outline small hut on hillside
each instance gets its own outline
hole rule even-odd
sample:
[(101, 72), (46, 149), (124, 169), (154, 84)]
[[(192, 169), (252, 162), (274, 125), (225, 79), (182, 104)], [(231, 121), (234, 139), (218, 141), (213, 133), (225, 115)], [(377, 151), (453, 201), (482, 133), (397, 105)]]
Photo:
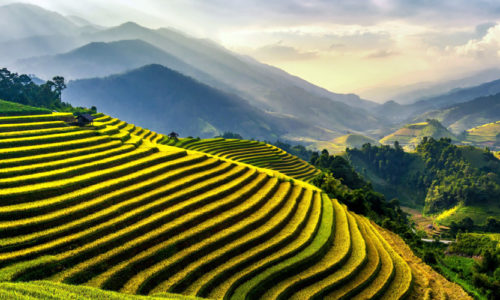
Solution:
[(77, 120), (76, 124), (79, 126), (91, 125), (93, 124), (93, 120), (96, 118), (89, 114), (80, 114), (76, 116)]

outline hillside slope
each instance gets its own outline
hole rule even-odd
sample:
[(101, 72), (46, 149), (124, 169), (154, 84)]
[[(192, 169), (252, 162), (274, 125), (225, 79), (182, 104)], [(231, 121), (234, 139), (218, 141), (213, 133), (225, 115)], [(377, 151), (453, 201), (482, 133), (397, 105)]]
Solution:
[(16, 64), (16, 70), (21, 72), (32, 73), (44, 78), (50, 78), (56, 74), (64, 77), (69, 80), (73, 79), (102, 77), (134, 69), (151, 64), (160, 64), (180, 72), (188, 76), (194, 76), (203, 80), (203, 82), (215, 84), (215, 80), (206, 74), (187, 64), (175, 57), (148, 43), (138, 40), (123, 40), (109, 43), (99, 42), (90, 43), (66, 53), (49, 56), (45, 56), (30, 58), (18, 61)]
[(8, 101), (0, 100), (0, 116), (26, 115), (46, 114), (51, 112), (50, 110), (42, 108), (29, 106), (16, 103)]
[(379, 142), (369, 137), (363, 135), (357, 134), (347, 134), (334, 139), (329, 141), (321, 141), (313, 143), (312, 146), (317, 149), (326, 149), (332, 153), (339, 153), (344, 152), (348, 148), (361, 148), (363, 144), (369, 143), (376, 146)]
[(481, 97), (462, 103), (441, 109), (442, 110), (431, 111), (416, 118), (415, 121), (422, 121), (426, 119), (436, 119), (456, 134), (460, 134), (464, 131), (484, 124), (498, 121), (500, 118), (500, 93), (489, 96)]
[[(500, 80), (495, 80), (475, 86), (466, 88), (457, 88), (443, 94), (423, 99), (411, 104), (403, 105), (390, 101), (375, 109), (377, 115), (387, 118), (392, 121), (399, 122), (403, 121), (407, 122), (419, 116), (428, 112), (439, 110), (455, 106), (465, 102), (471, 101), (477, 98), (490, 96), (500, 93)], [(483, 108), (480, 104), (477, 108)]]
[(399, 147), (381, 146), (377, 147), (371, 146), (347, 151), (347, 156), (352, 164), (366, 179), (371, 181), (375, 190), (384, 194), (388, 199), (398, 198), (402, 205), (412, 207), (420, 210), (440, 223), (447, 226), (453, 221), (458, 222), (467, 217), (472, 219), (477, 226), (482, 226), (487, 223), (489, 216), (500, 220), (500, 210), (497, 200), (500, 195), (500, 162), (490, 151), (470, 146), (455, 145), (448, 139), (436, 140), (432, 138), (424, 138), (414, 152), (405, 152)]
[(310, 180), (320, 172), (317, 169), (297, 157), (289, 154), (277, 147), (262, 142), (234, 139), (226, 139), (220, 138), (200, 140), (187, 138), (175, 141), (166, 137), (158, 141), (160, 143), (208, 153), (253, 165), (259, 167), (278, 171), (289, 176), (306, 182)]
[(277, 117), (266, 113), (250, 105), (243, 99), (235, 95), (222, 92), (160, 65), (150, 65), (123, 74), (102, 78), (87, 79), (70, 82), (63, 94), (64, 99), (76, 106), (90, 107), (94, 105), (106, 113), (112, 113), (122, 119), (131, 119), (136, 123), (159, 132), (169, 132), (174, 131), (184, 136), (212, 137), (231, 130), (253, 138), (274, 140), (292, 130), (315, 131), (297, 120)]
[[(349, 211), (342, 205), (299, 179), (292, 182), (283, 174), (278, 177), (242, 163), (206, 155), (200, 152), (156, 144), (158, 134), (106, 116), (95, 119), (94, 126), (72, 127), (60, 121), (61, 115), (40, 115), (31, 117), (0, 117), (0, 123), (10, 126), (11, 130), (0, 134), (0, 153), (9, 159), (2, 160), (0, 224), (3, 234), (0, 240), (0, 263), (2, 280), (30, 280), (39, 279), (98, 287), (133, 294), (153, 294), (169, 292), (213, 298), (243, 299), (247, 297), (270, 299), (339, 298), (368, 298), (399, 299), (415, 291), (411, 289), (413, 276), (417, 276), (368, 220)], [(30, 289), (43, 294), (44, 290), (31, 284)]]
[(398, 141), (401, 146), (408, 150), (413, 150), (420, 141), (425, 137), (431, 137), (435, 139), (446, 138), (450, 138), (455, 141), (458, 139), (442, 125), (438, 121), (434, 120), (428, 120), (423, 122), (412, 124), (408, 124), (404, 126), (396, 131), (386, 136), (379, 141), (382, 144), (387, 145), (391, 145)]
[(147, 296), (132, 295), (108, 291), (90, 287), (71, 285), (48, 281), (35, 281), (31, 282), (16, 283), (6, 282), (0, 282), (0, 297), (3, 299), (28, 299), (33, 300), (38, 299), (42, 300), (46, 299), (61, 300), (73, 299), (78, 300), (104, 299), (111, 300), (143, 300), (147, 299), (156, 300), (203, 300), (201, 298), (169, 293), (160, 293), (154, 296), (145, 297)]
[(500, 151), (500, 120), (495, 122), (489, 123), (476, 127), (470, 129), (466, 131), (465, 137), (465, 141), (474, 145), (481, 147), (488, 147), (493, 150)]

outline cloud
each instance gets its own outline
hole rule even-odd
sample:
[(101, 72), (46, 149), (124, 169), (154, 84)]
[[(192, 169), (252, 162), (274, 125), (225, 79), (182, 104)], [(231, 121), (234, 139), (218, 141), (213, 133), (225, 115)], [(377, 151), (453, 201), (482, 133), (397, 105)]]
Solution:
[(458, 55), (463, 56), (473, 57), (479, 59), (483, 59), (490, 60), (492, 59), (497, 60), (500, 56), (500, 25), (496, 25), (488, 28), (486, 34), (482, 38), (469, 40), (468, 42), (462, 45), (455, 47), (454, 49)]
[(312, 59), (317, 56), (317, 52), (311, 51), (301, 51), (293, 47), (284, 45), (278, 43), (276, 44), (263, 46), (253, 51), (253, 54), (255, 57), (264, 61), (291, 61)]
[(392, 56), (400, 54), (391, 50), (381, 49), (382, 50), (377, 50), (369, 53), (364, 56), (364, 58), (373, 59), (390, 57), (391, 56)]

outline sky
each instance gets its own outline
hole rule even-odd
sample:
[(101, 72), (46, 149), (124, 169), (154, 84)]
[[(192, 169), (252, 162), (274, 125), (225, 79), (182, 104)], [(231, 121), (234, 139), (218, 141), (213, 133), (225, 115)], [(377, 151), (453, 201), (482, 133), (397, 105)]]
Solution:
[[(114, 26), (130, 20), (151, 28), (172, 27), (197, 37), (209, 38), (236, 52), (252, 56), (262, 62), (275, 66), (334, 92), (355, 92), (366, 98), (382, 101), (385, 95), (378, 95), (374, 90), (393, 87), (399, 87), (420, 82), (433, 82), (459, 78), (480, 70), (498, 66), (500, 62), (500, 1), (482, 0), (400, 0), (341, 0), (179, 0), (84, 0), (78, 1), (56, 0), (27, 0), (22, 2), (32, 3), (65, 15), (77, 15), (102, 26)], [(0, 0), (0, 5), (19, 1)]]

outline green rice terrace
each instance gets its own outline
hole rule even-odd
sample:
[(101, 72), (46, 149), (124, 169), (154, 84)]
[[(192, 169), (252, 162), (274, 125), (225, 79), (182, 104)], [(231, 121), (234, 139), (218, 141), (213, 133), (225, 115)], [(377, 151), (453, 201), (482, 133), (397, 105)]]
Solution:
[(45, 114), (49, 114), (52, 112), (51, 111), (47, 109), (29, 106), (21, 104), (8, 101), (0, 100), (0, 116), (11, 116), (28, 115)]
[(147, 295), (171, 299), (192, 299), (196, 297), (216, 299), (400, 299), (404, 297), (419, 298), (423, 293), (438, 298), (447, 296), (437, 281), (402, 258), (401, 251), (391, 245), (380, 228), (366, 218), (348, 211), (346, 207), (306, 182), (319, 171), (279, 149), (260, 142), (216, 139), (206, 140), (183, 139), (175, 143), (156, 133), (101, 114), (91, 126), (71, 126), (71, 114), (55, 113), (41, 115), (0, 117), (0, 298), (31, 299), (143, 299)]
[(191, 138), (182, 139), (177, 141), (163, 137), (160, 141), (160, 143), (192, 150), (204, 152), (233, 160), (249, 164), (262, 168), (272, 169), (294, 178), (308, 182), (319, 173), (319, 170), (302, 160), (276, 147), (263, 142), (246, 140), (217, 138), (200, 140)]

